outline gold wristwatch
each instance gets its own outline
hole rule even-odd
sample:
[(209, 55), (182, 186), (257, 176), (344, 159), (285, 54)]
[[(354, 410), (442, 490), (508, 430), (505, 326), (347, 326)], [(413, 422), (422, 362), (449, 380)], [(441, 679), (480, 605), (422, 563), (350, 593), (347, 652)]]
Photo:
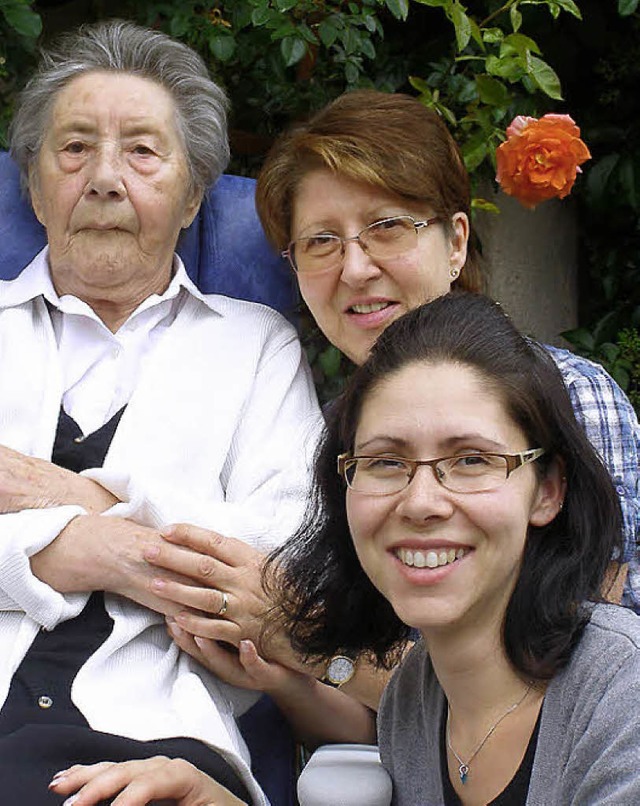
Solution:
[(336, 688), (340, 688), (351, 680), (355, 673), (355, 664), (354, 660), (344, 655), (337, 655), (330, 659), (327, 665), (322, 681)]

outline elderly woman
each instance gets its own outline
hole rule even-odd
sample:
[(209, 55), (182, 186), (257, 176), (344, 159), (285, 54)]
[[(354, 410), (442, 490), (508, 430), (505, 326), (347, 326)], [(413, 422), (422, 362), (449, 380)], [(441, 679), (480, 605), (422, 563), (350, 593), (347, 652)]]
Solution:
[[(72, 761), (146, 757), (160, 752), (187, 759), (244, 798), (263, 803), (235, 718), (252, 700), (223, 684), (170, 641), (160, 612), (176, 612), (156, 595), (164, 583), (180, 577), (148, 572), (144, 555), (153, 556), (164, 543), (159, 528), (181, 519), (247, 540), (258, 552), (274, 547), (295, 530), (302, 513), (308, 474), (304, 445), (314, 445), (321, 420), (295, 331), (278, 315), (263, 307), (197, 292), (174, 251), (179, 233), (196, 216), (203, 194), (227, 163), (226, 99), (194, 52), (162, 34), (117, 21), (80, 29), (48, 52), (24, 92), (11, 129), (11, 149), (39, 220), (47, 230), (48, 246), (15, 280), (0, 283), (0, 363), (5, 381), (0, 392), (0, 652), (0, 790), (5, 803), (59, 803), (45, 788), (53, 772)], [(213, 590), (209, 607), (223, 615), (229, 604), (227, 592)]]

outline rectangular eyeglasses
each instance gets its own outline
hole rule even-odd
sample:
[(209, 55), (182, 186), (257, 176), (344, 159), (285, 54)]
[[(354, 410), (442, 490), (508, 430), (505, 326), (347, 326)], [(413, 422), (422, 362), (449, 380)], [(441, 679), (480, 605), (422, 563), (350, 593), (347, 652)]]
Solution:
[(338, 472), (345, 480), (348, 487), (355, 492), (371, 495), (390, 495), (404, 490), (411, 482), (420, 466), (430, 467), (437, 482), (450, 491), (458, 493), (489, 492), (502, 486), (514, 470), (538, 459), (545, 453), (545, 449), (537, 448), (513, 454), (483, 453), (472, 453), (421, 461), (389, 456), (352, 456), (346, 453), (338, 456)]

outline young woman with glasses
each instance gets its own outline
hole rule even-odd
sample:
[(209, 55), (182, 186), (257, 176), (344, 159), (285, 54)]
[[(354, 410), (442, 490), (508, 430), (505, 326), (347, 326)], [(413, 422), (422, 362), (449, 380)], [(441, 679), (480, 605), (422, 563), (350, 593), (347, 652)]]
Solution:
[(381, 759), (393, 777), (395, 806), (435, 804), (576, 804), (635, 803), (640, 801), (640, 744), (636, 700), (640, 690), (640, 622), (637, 615), (616, 605), (600, 603), (608, 562), (621, 545), (620, 505), (611, 480), (577, 422), (559, 372), (546, 351), (520, 335), (497, 305), (476, 294), (450, 294), (407, 314), (384, 331), (333, 412), (317, 463), (314, 495), (303, 529), (276, 555), (288, 624), (296, 647), (316, 658), (365, 653), (392, 668), (405, 645), (410, 626), (422, 636), (404, 660), (383, 696), (377, 720)]
[[(575, 418), (561, 375), (547, 352), (519, 334), (498, 305), (479, 295), (453, 292), (410, 312), (386, 329), (332, 411), (316, 466), (313, 494), (302, 529), (269, 561), (267, 579), (282, 608), (284, 624), (298, 652), (319, 661), (338, 653), (370, 657), (371, 663), (392, 669), (406, 649), (410, 627), (421, 633), (384, 692), (378, 715), (378, 736), (382, 760), (393, 780), (393, 806), (424, 806), (633, 804), (640, 802), (640, 731), (636, 703), (640, 694), (640, 623), (635, 613), (601, 599), (610, 558), (622, 547), (620, 504), (610, 478)], [(202, 802), (228, 804), (213, 781), (165, 759), (144, 763), (135, 791), (166, 797), (193, 790), (201, 799), (178, 800), (186, 806)], [(127, 776), (130, 769), (123, 765), (108, 768), (89, 785)], [(70, 774), (76, 783), (92, 773), (78, 769)], [(166, 777), (173, 764), (175, 779), (169, 788)], [(149, 767), (155, 764), (161, 774), (156, 782)]]

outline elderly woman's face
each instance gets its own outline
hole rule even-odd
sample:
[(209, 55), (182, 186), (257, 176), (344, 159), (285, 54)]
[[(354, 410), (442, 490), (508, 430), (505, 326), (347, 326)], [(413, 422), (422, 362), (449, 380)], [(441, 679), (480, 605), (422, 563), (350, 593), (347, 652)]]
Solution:
[[(449, 291), (453, 278), (451, 272), (461, 270), (466, 258), (468, 223), (466, 215), (457, 213), (451, 223), (453, 235), (449, 236), (442, 223), (435, 223), (417, 231), (415, 247), (382, 262), (365, 253), (356, 241), (346, 244), (343, 265), (314, 273), (299, 272), (297, 277), (302, 295), (320, 328), (331, 342), (358, 364), (363, 363), (376, 339), (389, 324), (407, 311)], [(434, 211), (383, 191), (375, 187), (338, 176), (327, 170), (314, 170), (303, 178), (294, 197), (291, 230), (291, 239), (327, 234), (351, 238), (373, 222), (399, 215), (409, 215), (419, 222), (432, 217)]]
[(181, 228), (190, 224), (198, 209), (200, 198), (191, 191), (187, 164), (177, 128), (174, 101), (165, 89), (149, 79), (122, 73), (96, 72), (80, 76), (61, 90), (55, 100), (45, 138), (29, 180), (34, 212), (47, 230), (52, 278), (59, 294), (72, 293), (90, 303), (94, 300), (144, 299), (148, 294), (164, 290), (170, 278), (174, 248)]

